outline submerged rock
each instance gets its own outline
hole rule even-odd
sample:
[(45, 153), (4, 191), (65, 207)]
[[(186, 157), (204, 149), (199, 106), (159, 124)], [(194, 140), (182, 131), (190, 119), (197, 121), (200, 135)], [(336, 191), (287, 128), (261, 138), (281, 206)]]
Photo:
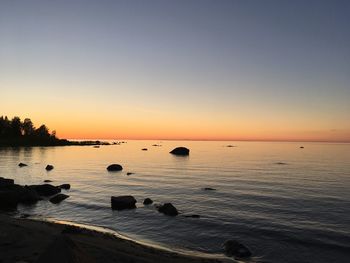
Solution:
[(54, 166), (52, 165), (47, 165), (45, 169), (48, 171), (50, 171), (54, 169)]
[(57, 186), (61, 189), (69, 190), (71, 186), (69, 185), (71, 184), (63, 184), (59, 186)]
[(153, 203), (153, 200), (149, 198), (145, 198), (147, 199), (144, 199), (143, 204), (145, 205), (149, 205)]
[(229, 240), (225, 242), (223, 246), (226, 254), (229, 256), (231, 256), (239, 258), (246, 258), (251, 256), (252, 254), (248, 248), (242, 244), (235, 240)]
[(300, 149), (304, 149), (304, 147), (302, 146), (300, 146)]
[(27, 164), (23, 163), (19, 163), (18, 165), (19, 167), (23, 167), (28, 166)]
[(41, 185), (31, 185), (27, 187), (34, 190), (38, 193), (39, 196), (46, 196), (44, 197), (51, 196), (57, 194), (61, 192), (61, 189), (58, 187), (54, 186), (50, 184), (45, 184)]
[(281, 165), (287, 165), (287, 163), (283, 162), (277, 162), (274, 164)]
[(46, 183), (54, 182), (52, 180), (44, 180), (45, 184)]
[(226, 147), (230, 148), (235, 147), (237, 146), (231, 145), (227, 145)]
[(131, 172), (127, 172), (127, 175), (133, 175), (135, 173)]
[(177, 216), (178, 214), (178, 212), (176, 208), (170, 203), (166, 203), (164, 204), (159, 206), (158, 209), (159, 212), (169, 216)]
[(112, 164), (108, 166), (107, 169), (109, 171), (119, 171), (123, 170), (123, 167), (121, 165), (117, 164)]
[(142, 151), (148, 151), (148, 149), (147, 148), (143, 148)]
[(66, 199), (70, 197), (69, 196), (64, 194), (58, 194), (49, 199), (50, 202), (56, 204), (57, 204)]
[(189, 149), (185, 147), (178, 147), (174, 149), (169, 153), (176, 155), (185, 156), (189, 155)]
[(130, 209), (136, 208), (136, 205), (135, 205), (137, 201), (136, 200), (133, 196), (111, 196), (111, 206), (113, 210), (117, 210)]
[(214, 188), (206, 187), (202, 189), (205, 191), (213, 191), (217, 190)]
[(192, 215), (185, 215), (185, 217), (190, 218), (200, 218), (200, 215), (194, 214)]

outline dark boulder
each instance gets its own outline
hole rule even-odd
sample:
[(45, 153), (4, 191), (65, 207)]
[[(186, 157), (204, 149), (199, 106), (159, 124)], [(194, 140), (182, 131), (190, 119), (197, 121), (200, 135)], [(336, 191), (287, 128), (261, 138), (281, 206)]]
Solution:
[(10, 191), (6, 191), (0, 190), (0, 210), (14, 210), (16, 209), (19, 202), (19, 201), (18, 197), (14, 193)]
[(158, 209), (159, 212), (169, 216), (177, 216), (178, 214), (178, 212), (176, 208), (170, 203), (166, 203), (164, 204), (159, 206)]
[(46, 183), (54, 182), (52, 180), (44, 180), (45, 184)]
[(58, 194), (49, 199), (50, 202), (56, 204), (57, 204), (66, 199), (70, 197), (69, 196), (64, 194)]
[(9, 179), (1, 177), (0, 178), (0, 188), (2, 187), (6, 187), (12, 185), (14, 185), (14, 181), (13, 179)]
[(142, 151), (147, 151), (148, 149), (147, 148), (143, 148)]
[(14, 209), (16, 208), (18, 203), (27, 204), (33, 204), (42, 199), (40, 197), (37, 193), (37, 192), (30, 188), (26, 186), (16, 185), (18, 184), (14, 184), (10, 185), (4, 186), (0, 188), (0, 209), (4, 209), (6, 210), (10, 209)]
[(28, 165), (24, 163), (23, 163), (19, 163), (18, 166), (20, 167), (24, 167)]
[(52, 165), (47, 165), (45, 169), (48, 171), (50, 171), (54, 169), (54, 166)]
[(178, 147), (174, 149), (169, 153), (176, 155), (185, 156), (189, 155), (189, 149), (185, 147)]
[(120, 171), (124, 168), (120, 165), (118, 164), (112, 164), (108, 166), (107, 169), (109, 171)]
[(129, 175), (133, 175), (135, 173), (131, 172), (127, 172), (128, 177)]
[(304, 147), (302, 146), (300, 146), (300, 149), (304, 149)]
[(34, 190), (27, 186), (19, 186), (19, 191), (20, 195), (19, 198), (19, 202), (25, 204), (33, 204), (42, 199), (38, 193)]
[(3, 191), (7, 191), (12, 193), (19, 203), (27, 204), (31, 204), (35, 203), (39, 200), (41, 200), (40, 196), (38, 195), (36, 191), (27, 186), (23, 186), (15, 184), (10, 186), (9, 186)]
[(235, 147), (237, 146), (231, 145), (227, 145), (226, 147), (230, 148)]
[(149, 198), (145, 198), (147, 199), (144, 199), (143, 204), (145, 205), (149, 205), (153, 203), (153, 200)]
[(251, 256), (252, 254), (248, 248), (242, 244), (235, 240), (229, 240), (225, 242), (223, 246), (226, 254), (229, 256), (231, 256), (239, 258), (246, 258)]
[(136, 200), (133, 196), (112, 196), (111, 199), (111, 206), (113, 210), (117, 210), (130, 209), (136, 208), (136, 205), (135, 205), (137, 201)]
[(57, 194), (61, 192), (61, 189), (58, 187), (54, 186), (50, 184), (45, 184), (41, 185), (33, 185), (27, 186), (30, 188), (34, 190), (38, 193), (39, 196), (51, 196)]
[(61, 188), (59, 189), (69, 190), (71, 186), (69, 185), (71, 184), (63, 184), (57, 187)]

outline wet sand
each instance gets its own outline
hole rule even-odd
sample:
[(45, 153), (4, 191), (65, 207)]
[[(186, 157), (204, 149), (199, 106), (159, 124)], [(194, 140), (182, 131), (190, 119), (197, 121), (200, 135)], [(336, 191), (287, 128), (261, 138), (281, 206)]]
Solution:
[(175, 263), (180, 262), (187, 263), (194, 263), (233, 262), (229, 258), (225, 259), (218, 259), (201, 256), (195, 256), (177, 253), (145, 245), (107, 233), (96, 231), (89, 229), (57, 223), (27, 219), (19, 219), (4, 215), (0, 215), (0, 262), (5, 263), (22, 262), (20, 263), (30, 262), (45, 263), (43, 262), (58, 263), (72, 263), (76, 262), (93, 263), (101, 262), (106, 263), (125, 263), (140, 262), (144, 263), (157, 262), (164, 262)]

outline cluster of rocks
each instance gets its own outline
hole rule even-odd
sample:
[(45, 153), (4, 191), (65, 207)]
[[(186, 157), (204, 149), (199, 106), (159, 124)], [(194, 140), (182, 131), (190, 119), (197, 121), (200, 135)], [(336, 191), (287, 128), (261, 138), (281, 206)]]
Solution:
[[(111, 196), (111, 206), (113, 210), (114, 210), (135, 209), (136, 207), (137, 200), (132, 196), (128, 195), (123, 195), (125, 196)], [(174, 206), (170, 203), (166, 203), (164, 204), (154, 206), (156, 207), (156, 208), (159, 212), (169, 216), (177, 216), (179, 213), (175, 206)], [(149, 198), (145, 198), (143, 202), (144, 205), (151, 205), (153, 202), (153, 200)]]
[[(47, 171), (50, 171), (54, 169), (54, 166), (49, 164), (45, 167), (46, 172)], [(24, 163), (21, 162), (17, 165), (20, 167), (27, 167), (28, 165)]]
[(18, 204), (34, 204), (40, 200), (43, 200), (44, 198), (49, 199), (49, 201), (56, 204), (69, 197), (69, 196), (61, 193), (61, 189), (70, 189), (70, 184), (65, 184), (58, 186), (54, 186), (50, 184), (34, 185), (27, 185), (23, 186), (21, 185), (15, 184), (13, 179), (7, 179), (0, 176), (0, 210), (11, 210), (16, 209)]
[[(23, 186), (14, 184), (14, 180), (0, 177), (0, 209), (15, 209), (19, 203), (26, 204), (33, 204), (44, 198), (49, 198), (49, 201), (55, 204), (59, 203), (70, 196), (61, 193), (61, 189), (70, 190), (70, 184), (63, 184), (59, 186), (54, 186), (46, 182), (53, 182), (49, 180), (45, 180), (46, 184), (40, 185), (35, 185)], [(252, 253), (247, 247), (235, 240), (228, 240), (223, 244), (223, 248), (227, 256), (238, 258), (247, 258), (251, 257)], [(114, 210), (135, 209), (137, 201), (134, 196), (128, 195), (122, 196), (111, 196), (111, 208)], [(168, 216), (177, 216), (179, 213), (176, 207), (171, 203), (165, 203), (163, 204), (157, 204), (153, 206), (161, 213)], [(177, 147), (170, 152), (171, 154), (179, 156), (188, 156), (190, 150), (185, 147)], [(112, 164), (107, 167), (107, 170), (111, 172), (124, 170), (122, 166), (118, 164)], [(144, 205), (149, 205), (153, 204), (153, 200), (147, 197), (143, 202)], [(192, 215), (184, 215), (184, 217), (195, 218), (200, 218), (199, 215), (194, 214)], [(207, 187), (201, 189), (207, 191), (215, 191), (215, 188)], [(47, 165), (45, 169), (49, 171), (55, 168), (51, 165)], [(19, 167), (23, 167), (28, 166), (25, 164), (20, 162)], [(118, 145), (125, 142), (112, 143)], [(232, 145), (228, 145), (225, 147), (236, 147)], [(147, 151), (147, 148), (143, 148), (142, 151)], [(131, 175), (134, 173), (128, 172), (127, 175)], [(280, 166), (281, 165), (286, 163), (279, 162)], [(156, 144), (154, 146), (162, 146)]]

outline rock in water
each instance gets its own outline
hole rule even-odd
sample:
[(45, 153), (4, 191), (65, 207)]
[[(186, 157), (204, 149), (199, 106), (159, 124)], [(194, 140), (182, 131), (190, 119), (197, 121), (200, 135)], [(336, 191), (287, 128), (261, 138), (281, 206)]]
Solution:
[(148, 149), (147, 148), (143, 148), (142, 151), (147, 151)]
[(170, 203), (165, 203), (165, 204), (158, 207), (158, 210), (159, 212), (169, 216), (177, 216), (178, 214), (178, 212), (176, 208)]
[(54, 169), (54, 166), (52, 165), (47, 165), (45, 169), (48, 171), (50, 171)]
[(116, 196), (118, 197), (112, 196), (111, 199), (111, 206), (113, 210), (117, 210), (130, 209), (136, 208), (136, 205), (135, 205), (137, 201), (136, 200), (133, 196)]
[(0, 188), (2, 187), (6, 187), (12, 185), (14, 185), (14, 181), (13, 179), (9, 179), (1, 177), (0, 178)]
[(185, 156), (189, 155), (189, 149), (185, 147), (178, 147), (174, 149), (169, 153), (176, 155)]
[(57, 194), (61, 192), (61, 189), (58, 187), (54, 186), (50, 184), (45, 184), (41, 185), (33, 185), (27, 186), (30, 188), (34, 190), (38, 193), (39, 196), (51, 196)]
[(202, 189), (205, 191), (214, 191), (217, 189), (209, 187), (206, 187)]
[(52, 203), (57, 204), (66, 199), (70, 197), (69, 196), (64, 194), (58, 194), (48, 200)]
[(59, 186), (57, 186), (61, 189), (69, 190), (71, 186), (69, 185), (71, 184), (63, 184)]
[(147, 199), (144, 199), (143, 204), (145, 205), (149, 205), (153, 203), (153, 200), (149, 198), (145, 198)]
[(24, 163), (23, 163), (19, 163), (18, 166), (20, 167), (24, 167), (28, 165)]
[(108, 166), (107, 169), (109, 171), (120, 171), (124, 168), (120, 165), (118, 164), (112, 164)]
[(41, 200), (41, 199), (37, 193), (37, 192), (30, 188), (30, 187), (18, 185), (16, 184), (11, 184), (11, 181), (8, 181), (7, 185), (3, 184), (0, 188), (0, 209), (7, 210), (17, 209), (16, 208), (18, 203), (28, 204), (32, 204), (38, 202), (36, 201)]
[(246, 258), (251, 256), (252, 254), (247, 247), (235, 240), (229, 240), (224, 243), (224, 247), (225, 253), (229, 256), (231, 256), (239, 258)]
[(192, 215), (185, 215), (185, 217), (190, 218), (200, 218), (200, 215), (194, 214)]

